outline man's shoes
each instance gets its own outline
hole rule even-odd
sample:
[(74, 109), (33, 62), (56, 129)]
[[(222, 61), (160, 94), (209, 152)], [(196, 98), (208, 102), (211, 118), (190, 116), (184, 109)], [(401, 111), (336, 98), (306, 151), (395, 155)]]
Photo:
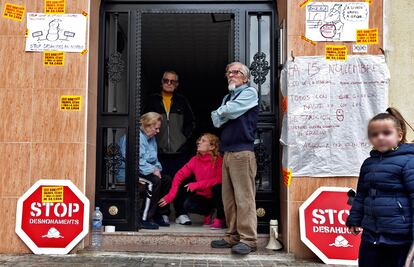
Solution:
[(245, 243), (239, 242), (239, 243), (233, 246), (232, 247), (231, 252), (232, 250), (232, 253), (243, 255), (246, 255), (257, 250), (257, 248), (255, 247), (251, 247)]
[(186, 225), (191, 225), (192, 223), (189, 217), (187, 216), (189, 215), (183, 214), (181, 215), (177, 218), (176, 217), (176, 222), (177, 224)]
[(226, 228), (226, 224), (225, 220), (220, 219), (216, 218), (215, 218), (212, 224), (211, 223), (210, 229), (214, 230), (218, 230)]
[(213, 240), (211, 243), (211, 247), (214, 248), (232, 248), (232, 245), (223, 239), (219, 239), (221, 240)]
[(142, 221), (142, 226), (141, 224), (142, 229), (152, 230), (156, 230), (159, 229), (159, 225), (157, 223), (150, 221)]
[(158, 218), (154, 221), (161, 227), (169, 227), (170, 225), (168, 217), (169, 216), (164, 215), (157, 217)]

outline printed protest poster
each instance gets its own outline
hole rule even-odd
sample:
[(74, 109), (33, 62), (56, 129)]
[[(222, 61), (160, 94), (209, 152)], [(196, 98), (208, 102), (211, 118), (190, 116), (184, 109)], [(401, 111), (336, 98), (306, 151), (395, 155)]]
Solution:
[(6, 18), (21, 22), (23, 20), (25, 11), (25, 6), (8, 3), (6, 3), (4, 7), (3, 14), (2, 13), (3, 18)]
[(282, 72), (281, 86), (283, 95), (287, 100), (287, 110), (283, 119), (281, 142), (284, 146), (283, 151), (283, 167), (291, 170), (293, 176), (316, 176), (320, 177), (333, 176), (358, 176), (360, 167), (364, 159), (368, 157), (371, 147), (367, 138), (367, 125), (370, 118), (377, 114), (385, 111), (387, 107), (388, 91), (390, 75), (384, 56), (358, 55), (359, 56), (349, 55), (347, 61), (327, 61), (323, 56), (311, 57), (296, 57), (294, 61), (287, 62)]
[(82, 101), (82, 96), (78, 95), (62, 95), (60, 98), (60, 110), (63, 111), (81, 111)]
[(77, 52), (82, 52), (86, 47), (86, 17), (81, 14), (54, 14), (32, 13), (27, 13), (27, 23), (28, 35), (26, 39), (26, 51), (33, 51), (37, 52), (50, 51)]
[(314, 2), (306, 5), (306, 37), (314, 41), (356, 41), (356, 29), (367, 29), (369, 26), (369, 3), (365, 2)]

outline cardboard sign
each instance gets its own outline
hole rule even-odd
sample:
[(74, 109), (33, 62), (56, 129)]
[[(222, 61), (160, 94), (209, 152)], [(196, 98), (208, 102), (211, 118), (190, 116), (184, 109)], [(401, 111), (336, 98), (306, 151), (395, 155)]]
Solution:
[(60, 110), (71, 111), (79, 111), (81, 110), (82, 102), (82, 96), (70, 95), (64, 95), (60, 97)]
[(25, 12), (25, 6), (18, 5), (7, 3), (6, 2), (3, 13), (3, 17), (6, 18), (21, 22), (23, 20)]
[(346, 224), (346, 220), (349, 214), (350, 207), (347, 203), (348, 199), (347, 192), (351, 189), (344, 187), (320, 187), (299, 207), (300, 223), (300, 233), (301, 239), (325, 264), (353, 265), (357, 265), (358, 261), (358, 252), (361, 239), (361, 235), (352, 235)]
[(15, 232), (35, 254), (67, 254), (85, 237), (88, 232), (89, 227), (89, 201), (81, 191), (69, 180), (39, 180), (18, 200), (16, 214), (16, 225)]
[(60, 52), (49, 51), (45, 52), (44, 53), (44, 66), (64, 66), (64, 52)]
[(337, 60), (346, 61), (348, 53), (347, 48), (346, 46), (336, 45), (326, 45), (325, 50), (325, 59), (328, 60)]
[(45, 0), (44, 3), (44, 13), (49, 14), (64, 14), (65, 12), (66, 4), (66, 0)]
[(373, 28), (371, 29), (359, 29), (356, 34), (357, 36), (357, 41), (356, 39), (357, 44), (378, 44), (378, 28)]

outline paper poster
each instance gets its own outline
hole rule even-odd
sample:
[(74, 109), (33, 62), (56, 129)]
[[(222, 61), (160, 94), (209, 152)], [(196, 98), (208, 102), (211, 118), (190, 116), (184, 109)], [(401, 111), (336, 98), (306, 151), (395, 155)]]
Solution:
[(64, 66), (64, 52), (49, 51), (45, 51), (44, 54), (44, 66)]
[(357, 44), (378, 44), (378, 28), (375, 28), (371, 29), (363, 29), (357, 30), (357, 41), (356, 39)]
[(3, 14), (1, 15), (5, 18), (11, 19), (16, 21), (20, 21), (21, 22), (23, 20), (25, 11), (25, 6), (17, 5), (9, 3), (6, 3), (4, 7)]
[(82, 96), (70, 95), (64, 95), (60, 97), (60, 110), (71, 111), (79, 111), (81, 110), (82, 102)]
[(29, 32), (28, 36), (26, 39), (26, 51), (53, 51), (76, 52), (82, 52), (86, 47), (86, 17), (81, 14), (54, 14), (32, 13), (27, 13), (27, 28)]
[(324, 57), (296, 57), (294, 61), (287, 62), (282, 72), (281, 85), (283, 96), (287, 98), (287, 110), (283, 118), (281, 141), (283, 145), (283, 167), (291, 170), (293, 176), (316, 176), (320, 177), (339, 176), (358, 176), (360, 165), (368, 157), (371, 147), (367, 138), (367, 125), (370, 118), (379, 113), (385, 112), (387, 105), (390, 74), (384, 56), (355, 55), (349, 55), (347, 61), (326, 61)]
[(352, 49), (353, 47), (353, 53), (368, 53), (368, 45), (360, 44), (353, 44)]
[(314, 2), (306, 6), (306, 37), (314, 41), (356, 41), (356, 29), (367, 29), (369, 25), (369, 3), (363, 2)]
[(57, 202), (63, 202), (63, 195), (64, 197), (63, 190), (63, 186), (43, 186), (42, 189), (42, 202), (56, 203)]
[(66, 0), (44, 0), (44, 13), (49, 14), (64, 14), (65, 12), (66, 4)]
[(325, 50), (325, 59), (328, 60), (339, 60), (343, 61), (347, 60), (348, 51), (346, 46), (338, 45), (326, 45)]

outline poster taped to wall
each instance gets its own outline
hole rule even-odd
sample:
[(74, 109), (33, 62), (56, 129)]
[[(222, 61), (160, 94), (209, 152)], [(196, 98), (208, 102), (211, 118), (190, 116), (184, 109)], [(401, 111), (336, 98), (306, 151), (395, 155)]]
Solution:
[(28, 32), (26, 42), (26, 51), (36, 51), (34, 52), (49, 51), (80, 52), (86, 48), (86, 17), (80, 14), (54, 14), (32, 13), (27, 13), (27, 26)]
[(361, 164), (369, 155), (371, 148), (367, 138), (367, 123), (373, 116), (386, 110), (387, 104), (390, 75), (384, 56), (360, 55), (362, 56), (348, 56), (348, 61), (326, 61), (324, 57), (296, 57), (294, 61), (287, 62), (282, 72), (281, 85), (282, 94), (287, 100), (287, 110), (283, 119), (281, 141), (283, 147), (283, 166), (291, 170), (293, 176), (316, 176), (320, 177), (337, 176), (358, 176)]
[(356, 41), (356, 30), (361, 29), (367, 29), (369, 26), (369, 3), (365, 2), (314, 2), (306, 6), (306, 37), (314, 41)]

